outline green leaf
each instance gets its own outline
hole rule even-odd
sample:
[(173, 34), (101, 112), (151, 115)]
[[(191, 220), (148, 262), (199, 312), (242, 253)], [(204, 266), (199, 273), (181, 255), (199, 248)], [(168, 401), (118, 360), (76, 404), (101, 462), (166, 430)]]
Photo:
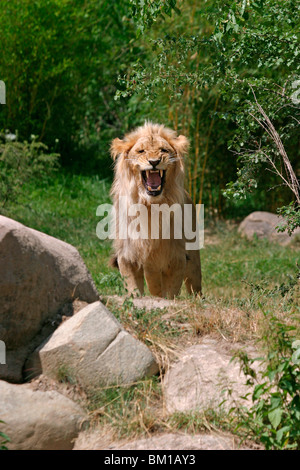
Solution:
[(280, 443), (284, 440), (289, 436), (290, 428), (289, 426), (284, 426), (277, 431), (276, 436), (276, 440)]
[(279, 396), (271, 396), (271, 409), (274, 410), (279, 409), (279, 405), (281, 404), (281, 397)]
[(295, 364), (300, 364), (300, 340), (297, 340), (292, 343), (292, 348), (297, 350), (292, 354), (292, 362)]
[(282, 413), (283, 411), (280, 407), (269, 412), (268, 415), (269, 420), (272, 425), (274, 429), (277, 429), (281, 421)]
[(252, 398), (253, 398), (253, 401), (257, 400), (265, 391), (265, 387), (266, 383), (262, 383), (264, 384), (257, 385), (254, 390)]

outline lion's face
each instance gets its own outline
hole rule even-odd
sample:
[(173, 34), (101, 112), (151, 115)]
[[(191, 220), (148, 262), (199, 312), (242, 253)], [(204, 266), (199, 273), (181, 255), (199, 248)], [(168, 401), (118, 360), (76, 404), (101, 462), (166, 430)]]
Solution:
[(124, 140), (114, 139), (112, 146), (112, 154), (114, 158), (118, 157), (116, 172), (116, 176), (120, 179), (130, 181), (131, 190), (137, 192), (140, 200), (154, 201), (158, 201), (177, 190), (183, 191), (183, 180), (184, 176), (183, 155), (187, 148), (188, 144), (187, 139), (183, 136), (177, 137), (174, 131), (155, 124), (148, 124), (127, 135)]
[(173, 180), (178, 158), (175, 151), (166, 139), (158, 135), (150, 137), (148, 136), (139, 138), (132, 148), (130, 150), (128, 154), (127, 161), (130, 168), (133, 173), (141, 191), (145, 191), (149, 196), (156, 197), (162, 193), (167, 182)]

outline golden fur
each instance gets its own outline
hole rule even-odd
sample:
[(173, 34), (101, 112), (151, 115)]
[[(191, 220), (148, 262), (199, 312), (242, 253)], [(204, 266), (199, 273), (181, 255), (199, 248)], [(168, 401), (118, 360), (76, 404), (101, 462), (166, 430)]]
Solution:
[[(120, 196), (126, 197), (128, 208), (134, 204), (142, 204), (147, 207), (149, 227), (149, 234), (151, 226), (151, 204), (166, 204), (170, 206), (174, 204), (192, 204), (191, 199), (184, 189), (184, 157), (188, 149), (188, 140), (182, 135), (177, 137), (176, 132), (161, 125), (148, 122), (125, 136), (123, 140), (117, 138), (113, 140), (111, 147), (111, 153), (115, 162), (115, 177), (111, 192), (118, 220)], [(151, 295), (172, 298), (179, 293), (183, 280), (185, 281), (188, 291), (201, 294), (201, 271), (199, 250), (187, 251), (185, 247), (185, 239), (173, 239), (172, 230), (170, 239), (162, 239), (160, 226), (160, 235), (159, 239), (134, 239), (130, 238), (124, 239), (118, 238), (114, 240), (114, 259), (125, 281), (129, 292), (139, 291), (142, 295), (144, 291), (144, 277)], [(195, 224), (195, 209), (193, 205), (193, 218)], [(117, 234), (120, 227), (117, 222)], [(128, 221), (133, 219), (128, 215)], [(170, 224), (174, 224), (173, 218)]]

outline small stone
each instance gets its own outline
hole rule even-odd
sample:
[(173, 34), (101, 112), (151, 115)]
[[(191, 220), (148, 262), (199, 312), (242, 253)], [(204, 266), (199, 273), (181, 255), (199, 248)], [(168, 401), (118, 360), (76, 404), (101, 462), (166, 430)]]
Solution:
[(285, 221), (284, 218), (272, 213), (263, 211), (257, 211), (250, 214), (243, 220), (239, 226), (238, 231), (241, 235), (251, 240), (256, 235), (260, 239), (266, 238), (270, 241), (278, 243), (282, 245), (288, 245), (298, 237), (300, 236), (300, 228), (297, 228), (290, 237), (287, 231), (283, 232), (279, 232), (276, 228), (278, 226), (284, 225)]

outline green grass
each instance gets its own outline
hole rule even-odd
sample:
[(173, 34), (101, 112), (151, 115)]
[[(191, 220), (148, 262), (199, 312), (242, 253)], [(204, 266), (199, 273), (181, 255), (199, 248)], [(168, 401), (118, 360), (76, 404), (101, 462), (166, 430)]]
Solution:
[(241, 299), (248, 296), (251, 292), (250, 285), (255, 285), (259, 284), (270, 288), (288, 282), (291, 276), (295, 276), (297, 272), (297, 262), (299, 262), (299, 251), (288, 247), (284, 247), (267, 241), (255, 239), (251, 241), (245, 239), (238, 234), (236, 229), (223, 231), (217, 228), (219, 244), (204, 245), (202, 252), (203, 280), (205, 293), (224, 300)]
[[(47, 185), (32, 184), (24, 186), (22, 196), (17, 203), (6, 206), (4, 214), (29, 226), (72, 244), (77, 248), (87, 265), (100, 292), (104, 294), (125, 294), (119, 273), (107, 266), (110, 254), (111, 242), (100, 240), (96, 235), (96, 227), (99, 219), (96, 215), (96, 210), (99, 204), (110, 202), (109, 194), (110, 184), (109, 180), (101, 180), (96, 176), (91, 177), (67, 174), (62, 172), (50, 180)], [(214, 231), (220, 243), (206, 244), (201, 252), (203, 276), (203, 289), (206, 296), (226, 302), (238, 301), (249, 296), (251, 291), (249, 284), (263, 284), (270, 287), (288, 282), (290, 276), (294, 276), (297, 271), (296, 263), (299, 262), (299, 251), (288, 247), (284, 247), (261, 240), (248, 241), (238, 235), (236, 229), (229, 230), (225, 224), (218, 224), (214, 227)]]
[(88, 395), (89, 404), (88, 408), (91, 418), (95, 420), (97, 424), (105, 425), (114, 430), (116, 438), (123, 438), (129, 435), (138, 435), (144, 432), (149, 433), (153, 432), (159, 428), (160, 417), (153, 413), (153, 409), (158, 408), (161, 395), (161, 387), (158, 378), (156, 377), (150, 379), (142, 380), (137, 383), (133, 386), (118, 386), (105, 388), (93, 391)]

